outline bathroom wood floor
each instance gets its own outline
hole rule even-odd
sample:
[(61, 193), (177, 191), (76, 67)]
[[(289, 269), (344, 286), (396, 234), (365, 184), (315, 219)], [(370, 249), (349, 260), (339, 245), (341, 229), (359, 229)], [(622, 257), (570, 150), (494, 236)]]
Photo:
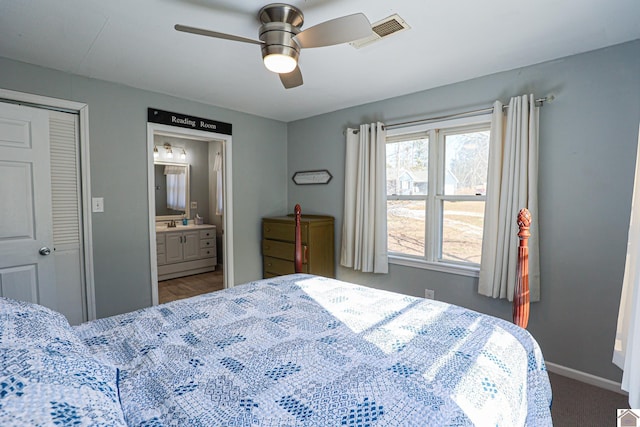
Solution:
[(158, 295), (160, 304), (197, 295), (209, 292), (221, 290), (224, 288), (223, 279), (223, 273), (221, 268), (216, 271), (177, 278), (164, 281), (158, 282)]

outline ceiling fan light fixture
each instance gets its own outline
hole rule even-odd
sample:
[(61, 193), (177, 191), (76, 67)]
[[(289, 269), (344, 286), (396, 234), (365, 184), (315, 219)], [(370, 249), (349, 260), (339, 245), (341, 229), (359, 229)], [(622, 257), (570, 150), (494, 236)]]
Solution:
[(267, 54), (263, 59), (265, 67), (269, 70), (275, 73), (282, 74), (290, 73), (296, 68), (297, 64), (296, 59), (288, 55), (279, 53)]
[(258, 30), (258, 40), (209, 30), (177, 24), (173, 27), (178, 31), (261, 46), (263, 62), (266, 68), (270, 71), (278, 74), (285, 89), (295, 88), (303, 84), (302, 74), (298, 62), (301, 49), (322, 47), (346, 43), (367, 37), (372, 31), (370, 22), (363, 13), (354, 13), (319, 23), (305, 30), (300, 30), (305, 20), (302, 11), (294, 6), (282, 3), (273, 3), (263, 7), (258, 14), (258, 18), (261, 24)]

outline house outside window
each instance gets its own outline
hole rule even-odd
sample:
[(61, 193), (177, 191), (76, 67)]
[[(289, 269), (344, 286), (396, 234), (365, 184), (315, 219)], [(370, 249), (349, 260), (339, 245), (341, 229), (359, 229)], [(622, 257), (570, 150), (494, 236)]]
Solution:
[(386, 159), (388, 250), (389, 261), (393, 263), (472, 275), (478, 275), (481, 256), (489, 147), (490, 116), (485, 115), (468, 118), (452, 120), (400, 129), (387, 130)]

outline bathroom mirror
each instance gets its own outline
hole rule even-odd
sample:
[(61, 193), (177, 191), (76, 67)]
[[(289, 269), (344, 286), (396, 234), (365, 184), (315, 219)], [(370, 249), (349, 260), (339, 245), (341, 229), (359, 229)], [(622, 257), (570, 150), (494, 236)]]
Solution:
[(155, 188), (155, 203), (156, 221), (171, 220), (181, 220), (185, 214), (190, 219), (190, 183), (189, 164), (155, 161), (154, 166)]

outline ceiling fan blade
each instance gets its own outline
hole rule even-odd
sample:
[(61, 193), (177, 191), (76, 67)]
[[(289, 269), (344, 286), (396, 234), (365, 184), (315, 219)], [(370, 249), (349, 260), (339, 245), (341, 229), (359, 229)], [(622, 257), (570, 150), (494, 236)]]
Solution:
[(217, 38), (235, 41), (254, 44), (262, 45), (264, 42), (257, 40), (242, 37), (213, 31), (209, 30), (192, 27), (178, 24), (173, 27), (178, 31), (185, 32), (200, 35)]
[(297, 66), (292, 72), (288, 73), (283, 73), (279, 74), (282, 83), (285, 88), (288, 89), (294, 88), (303, 85), (303, 80), (302, 75), (299, 67)]
[(356, 13), (327, 21), (316, 25), (305, 30), (297, 34), (293, 39), (303, 48), (310, 48), (321, 47), (345, 43), (364, 38), (370, 35), (372, 31), (370, 22), (363, 13)]

